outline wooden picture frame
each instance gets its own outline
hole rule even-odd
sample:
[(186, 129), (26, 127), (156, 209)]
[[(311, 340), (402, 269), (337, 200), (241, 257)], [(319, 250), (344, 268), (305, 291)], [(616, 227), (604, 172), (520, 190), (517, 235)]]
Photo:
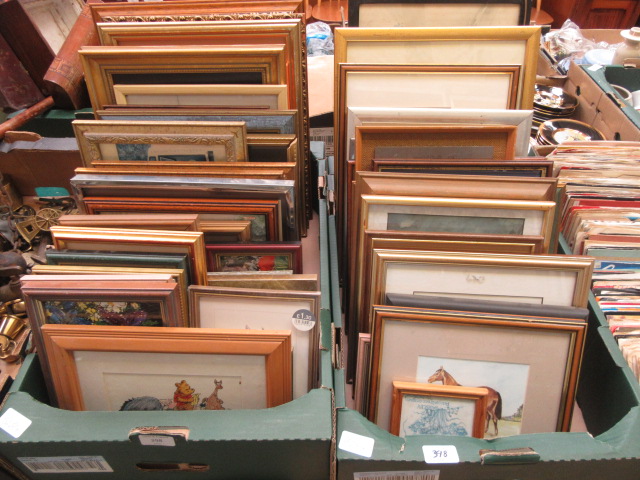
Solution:
[(302, 243), (298, 242), (284, 242), (268, 244), (255, 243), (249, 244), (224, 244), (206, 245), (207, 267), (209, 272), (292, 270), (294, 274), (302, 274)]
[(351, 161), (350, 149), (351, 139), (355, 139), (355, 127), (361, 125), (418, 125), (441, 124), (512, 125), (516, 125), (518, 129), (515, 154), (516, 157), (527, 157), (529, 151), (533, 110), (481, 109), (476, 108), (468, 109), (408, 108), (370, 107), (347, 107), (344, 138), (339, 143), (345, 146), (344, 158)]
[(181, 322), (174, 326), (181, 326), (186, 327), (191, 326), (190, 321), (188, 307), (188, 292), (189, 280), (188, 273), (185, 269), (126, 267), (117, 266), (83, 265), (46, 265), (34, 265), (31, 272), (35, 275), (84, 275), (91, 274), (116, 275), (134, 275), (157, 274), (170, 274), (178, 286), (178, 294), (181, 314), (182, 312)]
[(269, 290), (261, 290), (227, 287), (191, 286), (189, 290), (190, 300), (190, 308), (195, 325), (204, 328), (243, 328), (251, 330), (291, 330), (291, 342), (293, 350), (293, 397), (298, 398), (318, 385), (318, 365), (320, 342), (320, 292)]
[(284, 290), (307, 291), (319, 291), (318, 274), (298, 274), (276, 275), (236, 275), (232, 273), (231, 275), (219, 275), (212, 272), (208, 272), (207, 281), (207, 286), (218, 287), (230, 287), (254, 289)]
[[(244, 330), (132, 327), (97, 327), (45, 325), (42, 330), (47, 362), (50, 366), (50, 383), (59, 408), (71, 410), (116, 410), (126, 406), (128, 400), (141, 396), (150, 396), (159, 400), (167, 398), (176, 410), (192, 410), (201, 408), (200, 404), (194, 404), (192, 394), (215, 392), (204, 400), (204, 409), (234, 409), (275, 407), (291, 400), (291, 332), (279, 331), (248, 332)], [(221, 403), (214, 387), (223, 380), (228, 380), (231, 375), (244, 378), (243, 389), (254, 388), (253, 394), (240, 396), (247, 403), (241, 404), (239, 396), (235, 394), (236, 406), (227, 395)], [(109, 365), (110, 376), (126, 374), (130, 380), (134, 375), (138, 381), (128, 383), (135, 386), (127, 391), (106, 389), (101, 381), (104, 372), (96, 368), (95, 363), (102, 361)], [(207, 382), (199, 391), (185, 388), (185, 383), (194, 386), (198, 375), (205, 375)], [(157, 396), (160, 375), (167, 377), (161, 396)], [(234, 358), (246, 359), (247, 367), (241, 367), (233, 362)], [(179, 395), (172, 398), (174, 393), (188, 393), (188, 400)], [(194, 362), (194, 357), (203, 359), (206, 366)], [(147, 375), (153, 375), (153, 384), (144, 379)], [(74, 353), (79, 351), (83, 352), (81, 359)], [(163, 402), (153, 402), (163, 409)], [(231, 381), (222, 386), (229, 389)]]
[(190, 268), (189, 272), (191, 284), (206, 285), (206, 260), (204, 244), (204, 234), (200, 232), (180, 232), (155, 230), (114, 229), (100, 228), (52, 226), (51, 231), (54, 248), (59, 249), (70, 249), (75, 250), (135, 252), (182, 253), (187, 254)]
[(134, 47), (89, 46), (81, 48), (79, 52), (83, 66), (91, 104), (94, 110), (102, 110), (107, 105), (117, 104), (113, 87), (118, 84), (128, 83), (143, 84), (173, 84), (178, 83), (205, 84), (286, 84), (285, 45), (277, 46), (192, 46)]
[[(45, 253), (45, 258), (48, 265), (65, 266), (90, 266), (155, 268), (189, 270), (189, 263), (187, 254), (158, 254), (146, 252), (140, 253), (115, 252), (105, 251), (96, 252), (79, 250), (64, 250), (48, 249)], [(189, 274), (186, 281), (190, 281)]]
[(77, 167), (74, 171), (76, 175), (85, 174), (128, 175), (156, 175), (175, 176), (179, 175), (226, 178), (264, 179), (269, 180), (296, 180), (298, 167), (292, 163), (262, 163), (258, 165), (252, 162), (206, 163), (194, 162), (190, 165), (176, 165), (171, 162), (156, 162), (152, 165), (147, 162), (99, 162), (90, 167)]
[(366, 417), (368, 387), (370, 375), (370, 359), (371, 333), (359, 333), (357, 345), (356, 371), (354, 385), (354, 409)]
[(515, 150), (517, 127), (508, 125), (500, 126), (483, 125), (479, 126), (465, 125), (393, 126), (366, 126), (362, 125), (355, 128), (355, 171), (372, 171), (374, 158), (390, 158), (385, 156), (379, 156), (376, 150), (380, 147), (452, 146), (485, 146), (490, 148), (492, 152), (491, 160), (513, 160), (515, 156)]
[(282, 110), (290, 108), (287, 95), (288, 85), (151, 85), (119, 84), (113, 86), (117, 105), (162, 107), (173, 106), (180, 106), (193, 107), (198, 106), (224, 108), (260, 108), (270, 110)]
[(248, 157), (246, 126), (241, 122), (215, 122), (122, 121), (74, 120), (72, 123), (85, 167), (90, 167), (95, 163), (107, 161), (112, 162), (127, 162), (148, 161), (150, 165), (157, 162), (168, 161), (177, 165), (194, 162), (223, 162), (246, 161)]
[(60, 216), (57, 224), (63, 226), (88, 227), (129, 228), (156, 230), (198, 231), (197, 223), (198, 219), (198, 214), (157, 214), (149, 213), (142, 215), (99, 215), (65, 214)]
[[(390, 433), (402, 437), (413, 435), (442, 435), (469, 436), (477, 438), (483, 438), (485, 429), (487, 405), (487, 399), (490, 393), (489, 389), (482, 387), (468, 387), (443, 385), (424, 383), (392, 381), (392, 409), (390, 423)], [(434, 421), (434, 417), (439, 417), (443, 422)]]
[[(509, 427), (502, 423), (494, 413), (495, 402), (489, 398), (487, 404), (487, 427), (485, 438), (519, 434), (569, 430), (586, 330), (586, 323), (573, 320), (460, 312), (376, 306), (374, 310), (374, 330), (372, 334), (372, 360), (368, 418), (382, 428), (390, 429), (392, 381), (404, 381), (426, 383), (442, 382), (447, 385), (484, 386), (494, 391), (490, 396), (496, 398), (496, 391), (502, 396), (502, 417), (509, 417), (523, 405), (521, 420)], [(472, 372), (469, 380), (463, 371)]]
[(348, 17), (348, 27), (371, 27), (375, 28), (388, 27), (428, 27), (499, 26), (528, 25), (531, 13), (531, 2), (524, 0), (494, 0), (490, 1), (482, 0), (455, 0), (451, 1), (433, 0), (394, 0), (390, 2), (386, 0), (349, 0)]

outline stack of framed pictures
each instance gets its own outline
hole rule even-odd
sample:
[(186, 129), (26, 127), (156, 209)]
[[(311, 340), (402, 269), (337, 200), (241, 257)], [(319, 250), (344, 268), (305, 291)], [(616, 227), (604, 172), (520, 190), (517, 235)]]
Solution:
[(640, 157), (640, 143), (636, 142), (571, 142), (557, 146), (549, 157), (554, 160), (554, 170), (560, 182), (566, 184), (566, 192), (562, 204), (561, 231), (571, 252), (595, 257), (592, 291), (606, 321), (634, 373), (640, 378), (637, 360), (637, 350), (640, 343), (639, 329), (640, 325), (640, 252), (639, 248), (640, 232), (637, 223), (639, 185), (637, 161)]
[(75, 126), (85, 166), (105, 173), (166, 174), (197, 172), (198, 176), (289, 180), (295, 183), (294, 209), (297, 237), (306, 235), (311, 209), (304, 13), (301, 2), (280, 2), (275, 8), (272, 3), (248, 2), (235, 10), (231, 2), (212, 2), (209, 9), (192, 2), (180, 9), (171, 3), (128, 9), (115, 5), (96, 5), (92, 11), (101, 45), (80, 49), (87, 85), (96, 120), (78, 121)]

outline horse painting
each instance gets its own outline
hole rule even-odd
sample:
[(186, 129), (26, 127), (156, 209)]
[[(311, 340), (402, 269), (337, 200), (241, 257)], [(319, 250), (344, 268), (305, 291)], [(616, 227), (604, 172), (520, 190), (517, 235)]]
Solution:
[[(488, 432), (490, 423), (493, 422), (495, 432), (494, 435), (498, 437), (498, 422), (502, 417), (502, 399), (499, 392), (487, 386), (483, 386), (482, 388), (486, 388), (488, 391), (486, 413), (486, 422), (485, 433)], [(443, 385), (458, 386), (462, 386), (454, 378), (451, 374), (450, 374), (441, 366), (434, 374), (429, 377), (428, 383), (442, 382)]]

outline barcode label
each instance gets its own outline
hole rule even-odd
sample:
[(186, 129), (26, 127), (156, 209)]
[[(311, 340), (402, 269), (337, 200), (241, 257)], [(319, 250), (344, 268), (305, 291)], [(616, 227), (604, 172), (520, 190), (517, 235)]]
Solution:
[(430, 470), (428, 471), (400, 471), (378, 472), (370, 472), (354, 473), (354, 480), (439, 480), (439, 470)]
[(329, 127), (323, 128), (314, 128), (310, 129), (310, 141), (321, 141), (325, 143), (325, 157), (332, 156), (334, 153), (333, 144), (334, 146), (334, 137), (333, 128)]
[(98, 473), (100, 472), (109, 473), (114, 472), (102, 456), (76, 456), (72, 457), (17, 457), (32, 473)]

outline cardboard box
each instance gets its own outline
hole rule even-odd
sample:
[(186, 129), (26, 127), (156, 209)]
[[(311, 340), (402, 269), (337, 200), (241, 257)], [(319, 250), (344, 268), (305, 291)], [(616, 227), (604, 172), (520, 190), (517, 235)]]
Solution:
[[(320, 200), (320, 266), (322, 299), (321, 306), (322, 348), (320, 352), (321, 386), (306, 395), (279, 407), (260, 410), (129, 412), (75, 412), (57, 409), (48, 405), (42, 376), (36, 356), (32, 355), (27, 358), (0, 411), (0, 467), (8, 462), (24, 478), (41, 478), (91, 480), (97, 478), (130, 480), (155, 478), (190, 479), (288, 479), (325, 480), (333, 477), (335, 465), (332, 461), (335, 435), (335, 420), (333, 415), (332, 338), (330, 299), (326, 206), (325, 201)], [(20, 433), (23, 424), (27, 429)]]
[[(337, 479), (342, 480), (353, 480), (356, 473), (358, 480), (408, 478), (418, 480), (472, 480), (595, 479), (637, 479), (640, 461), (640, 386), (626, 363), (592, 297), (589, 305), (592, 310), (580, 378), (577, 400), (589, 433), (550, 433), (521, 435), (495, 439), (490, 441), (466, 437), (434, 436), (396, 437), (381, 429), (353, 410), (348, 409), (339, 385), (344, 382), (343, 370), (334, 371), (337, 413)], [(427, 463), (423, 447), (455, 449), (459, 457), (459, 463)], [(343, 438), (357, 434), (355, 450), (361, 449), (359, 454), (344, 450)], [(479, 452), (484, 449), (503, 452), (497, 455), (488, 455), (482, 462)], [(388, 472), (401, 472), (406, 476), (393, 476)], [(353, 450), (353, 443), (348, 447)]]

